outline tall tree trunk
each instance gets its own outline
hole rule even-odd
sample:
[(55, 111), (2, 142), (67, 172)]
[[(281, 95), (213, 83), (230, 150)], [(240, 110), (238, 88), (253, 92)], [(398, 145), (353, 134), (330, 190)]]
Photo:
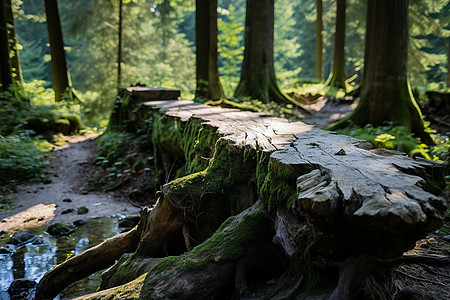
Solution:
[(326, 85), (333, 86), (344, 89), (344, 91), (346, 87), (345, 82), (346, 78), (345, 69), (345, 39), (346, 17), (346, 0), (337, 0), (337, 7), (336, 24), (334, 46), (334, 51), (332, 71), (327, 81)]
[(8, 40), (7, 24), (6, 17), (6, 13), (5, 0), (0, 5), (0, 91), (4, 91), (8, 89), (11, 84), (12, 86), (13, 80), (11, 69), (11, 62), (9, 53)]
[(368, 30), (366, 36), (365, 63), (363, 77), (364, 82), (361, 93), (361, 99), (357, 108), (345, 119), (329, 127), (330, 129), (344, 126), (350, 120), (361, 126), (368, 124), (379, 126), (386, 122), (392, 122), (397, 125), (405, 126), (406, 130), (415, 133), (424, 143), (433, 144), (432, 140), (428, 134), (424, 132), (424, 127), (420, 110), (412, 94), (407, 77), (408, 18), (408, 1), (374, 0), (368, 0), (368, 19), (366, 30)]
[(50, 45), (51, 63), (53, 87), (55, 94), (55, 101), (62, 101), (62, 96), (65, 92), (69, 92), (69, 97), (72, 98), (71, 84), (70, 83), (64, 49), (64, 45), (58, 9), (57, 0), (44, 0), (47, 20), (47, 27)]
[(123, 37), (122, 30), (123, 32), (122, 24), (122, 20), (123, 0), (119, 0), (119, 10), (118, 39), (118, 49), (117, 68), (117, 86), (119, 87), (121, 83), (121, 71), (122, 53), (122, 47)]
[(17, 41), (14, 23), (14, 18), (12, 10), (11, 0), (5, 0), (6, 11), (8, 27), (8, 34), (10, 51), (12, 52), (11, 61), (13, 76), (16, 82), (22, 82), (22, 78), (21, 69), (19, 58), (19, 53), (17, 47)]
[(240, 81), (234, 93), (234, 97), (242, 99), (248, 98), (253, 99), (258, 99), (266, 103), (272, 101), (279, 103), (289, 103), (290, 101), (280, 90), (276, 81), (274, 68), (273, 53), (274, 17), (274, 0), (247, 0), (245, 30), (245, 48)]
[(196, 86), (196, 92), (195, 97), (211, 100), (216, 100), (224, 98), (224, 92), (219, 78), (217, 44), (217, 0), (196, 0)]
[(322, 32), (323, 28), (322, 15), (323, 9), (322, 0), (316, 0), (317, 13), (316, 26), (316, 75), (317, 79), (322, 80), (323, 80), (323, 54), (322, 56), (323, 45)]
[(447, 38), (448, 44), (448, 48), (447, 61), (448, 59), (447, 68), (447, 87), (450, 87), (450, 71), (449, 73), (450, 67), (450, 38)]

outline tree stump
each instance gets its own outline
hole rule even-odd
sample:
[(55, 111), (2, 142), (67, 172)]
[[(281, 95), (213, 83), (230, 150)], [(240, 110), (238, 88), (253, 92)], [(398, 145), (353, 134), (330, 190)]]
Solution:
[[(175, 173), (177, 178), (164, 184), (157, 205), (141, 211), (141, 221), (135, 230), (116, 240), (120, 248), (111, 241), (98, 245), (94, 256), (88, 250), (66, 261), (44, 276), (37, 288), (36, 299), (53, 298), (63, 289), (58, 278), (86, 276), (86, 266), (73, 264), (74, 260), (89, 263), (89, 271), (104, 269), (106, 258), (97, 264), (98, 255), (112, 246), (125, 254), (104, 274), (101, 291), (79, 299), (164, 299), (244, 298), (254, 295), (266, 298), (298, 297), (326, 279), (332, 283), (323, 292), (337, 299), (352, 298), (365, 294), (365, 280), (375, 273), (389, 271), (395, 261), (420, 238), (441, 224), (447, 203), (439, 194), (442, 184), (442, 167), (428, 161), (416, 161), (388, 150), (372, 150), (369, 143), (318, 129), (300, 122), (290, 123), (284, 119), (267, 117), (262, 114), (207, 106), (189, 101), (152, 100), (146, 103), (125, 92), (118, 114), (122, 120), (115, 122), (128, 130), (140, 129), (153, 143), (158, 179), (162, 184)], [(183, 166), (174, 171), (168, 168), (176, 159)], [(260, 281), (267, 289), (255, 291), (254, 283)], [(339, 278), (339, 265), (346, 278)]]

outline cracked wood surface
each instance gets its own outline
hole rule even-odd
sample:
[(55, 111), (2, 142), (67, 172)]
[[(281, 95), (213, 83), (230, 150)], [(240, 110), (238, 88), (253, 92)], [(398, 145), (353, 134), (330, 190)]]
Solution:
[[(424, 190), (425, 180), (417, 175), (425, 173), (425, 168), (431, 166), (432, 162), (416, 161), (404, 155), (393, 154), (389, 151), (370, 150), (370, 144), (350, 137), (328, 132), (300, 122), (291, 123), (281, 118), (267, 117), (263, 114), (208, 106), (188, 101), (155, 101), (143, 102), (144, 106), (163, 112), (168, 116), (179, 119), (183, 122), (194, 120), (200, 121), (205, 127), (214, 129), (224, 138), (239, 146), (249, 146), (259, 150), (271, 152), (271, 158), (298, 171), (299, 205), (315, 221), (332, 223), (336, 220), (336, 216), (343, 217), (351, 224), (364, 227), (370, 230), (378, 230), (397, 233), (413, 230), (426, 231), (435, 226), (442, 218), (446, 206), (445, 200)], [(312, 167), (313, 171), (307, 174), (301, 174)]]

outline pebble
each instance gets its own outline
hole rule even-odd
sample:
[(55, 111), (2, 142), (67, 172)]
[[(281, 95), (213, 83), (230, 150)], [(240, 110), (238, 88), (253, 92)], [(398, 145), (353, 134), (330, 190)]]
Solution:
[(27, 298), (34, 296), (32, 295), (36, 287), (37, 283), (34, 281), (29, 279), (25, 279), (21, 278), (22, 279), (17, 279), (12, 282), (8, 289), (8, 295), (9, 293), (11, 299), (29, 299)]
[(68, 203), (72, 202), (72, 200), (68, 198), (61, 200), (64, 202), (70, 202)]
[(450, 242), (450, 235), (447, 235), (443, 236), (443, 239), (446, 241)]
[(18, 231), (13, 234), (10, 238), (8, 242), (9, 244), (18, 245), (22, 245), (31, 242), (36, 239), (36, 237), (30, 230), (26, 229), (24, 230)]
[(74, 212), (74, 209), (73, 208), (69, 208), (69, 209), (64, 210), (60, 213), (62, 214), (66, 214)]
[(12, 250), (6, 247), (2, 247), (4, 246), (0, 247), (0, 254), (9, 254), (13, 252)]
[(77, 227), (87, 224), (87, 221), (83, 220), (77, 220), (73, 222), (73, 225)]
[(90, 211), (89, 210), (87, 207), (83, 206), (81, 207), (79, 207), (77, 211), (78, 214), (86, 214)]
[(72, 234), (74, 231), (72, 228), (67, 225), (63, 223), (56, 223), (54, 224), (49, 226), (47, 230), (48, 233), (53, 236), (64, 236)]

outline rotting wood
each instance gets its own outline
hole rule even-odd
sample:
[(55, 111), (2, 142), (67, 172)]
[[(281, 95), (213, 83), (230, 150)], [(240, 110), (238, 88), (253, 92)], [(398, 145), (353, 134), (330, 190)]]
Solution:
[[(427, 181), (433, 180), (439, 184), (439, 172), (432, 172), (435, 166), (432, 162), (416, 161), (392, 151), (371, 151), (367, 143), (348, 137), (321, 130), (300, 122), (290, 123), (284, 119), (267, 117), (263, 114), (207, 106), (188, 101), (157, 101), (142, 102), (138, 98), (136, 103), (130, 104), (125, 113), (133, 128), (145, 127), (144, 119), (164, 117), (165, 140), (159, 149), (164, 149), (166, 155), (177, 155), (182, 148), (187, 164), (194, 159), (205, 160), (204, 152), (211, 152), (206, 169), (196, 168), (201, 171), (165, 184), (156, 208), (143, 210), (139, 229), (140, 240), (133, 258), (123, 259), (122, 269), (133, 266), (139, 261), (162, 255), (167, 241), (179, 239), (180, 248), (186, 249), (186, 233), (196, 241), (191, 252), (165, 259), (150, 270), (145, 277), (137, 277), (143, 273), (134, 271), (124, 275), (110, 271), (109, 277), (117, 277), (116, 284), (123, 284), (125, 289), (142, 289), (142, 295), (152, 295), (155, 299), (178, 295), (179, 299), (198, 294), (195, 288), (210, 296), (220, 293), (223, 287), (210, 284), (198, 285), (198, 278), (215, 278), (218, 271), (227, 273), (226, 285), (234, 286), (233, 277), (240, 260), (249, 258), (245, 247), (220, 266), (213, 265), (219, 254), (203, 246), (206, 242), (214, 249), (221, 246), (208, 238), (217, 228), (207, 218), (198, 223), (199, 218), (222, 211), (218, 219), (244, 211), (244, 215), (255, 212), (255, 200), (259, 198), (258, 211), (264, 207), (265, 214), (273, 217), (263, 219), (273, 229), (266, 232), (285, 251), (285, 256), (292, 263), (307, 257), (314, 259), (313, 254), (304, 255), (314, 247), (314, 255), (328, 262), (365, 262), (358, 257), (374, 257), (356, 273), (344, 263), (342, 272), (361, 277), (368, 276), (376, 259), (392, 259), (400, 256), (414, 241), (439, 225), (446, 207), (445, 199), (431, 193)], [(212, 149), (195, 149), (194, 142), (185, 140), (186, 130), (197, 130), (193, 136), (199, 140), (213, 132), (215, 144)], [(121, 287), (88, 296), (85, 299), (96, 299), (107, 295), (112, 299), (123, 295)], [(334, 293), (334, 297), (349, 296), (349, 281), (342, 278)], [(284, 294), (283, 289), (293, 296), (300, 287), (277, 287), (278, 295)], [(198, 247), (203, 251), (204, 264), (198, 264)], [(195, 152), (188, 156), (186, 145), (193, 145)], [(162, 270), (163, 265), (174, 272), (169, 276)], [(306, 232), (314, 232), (305, 243), (303, 236)], [(205, 206), (205, 199), (217, 205), (212, 207)], [(191, 271), (186, 262), (197, 262)], [(239, 240), (238, 236), (228, 234), (226, 238)], [(309, 273), (298, 276), (307, 282)], [(155, 127), (145, 128), (152, 136)], [(40, 283), (38, 289), (50, 282), (46, 280)], [(236, 226), (246, 218), (236, 218)], [(217, 177), (231, 172), (218, 182)], [(116, 285), (105, 283), (105, 288)], [(198, 224), (206, 226), (199, 230)], [(220, 256), (229, 254), (224, 251)], [(235, 161), (239, 166), (231, 165)]]

